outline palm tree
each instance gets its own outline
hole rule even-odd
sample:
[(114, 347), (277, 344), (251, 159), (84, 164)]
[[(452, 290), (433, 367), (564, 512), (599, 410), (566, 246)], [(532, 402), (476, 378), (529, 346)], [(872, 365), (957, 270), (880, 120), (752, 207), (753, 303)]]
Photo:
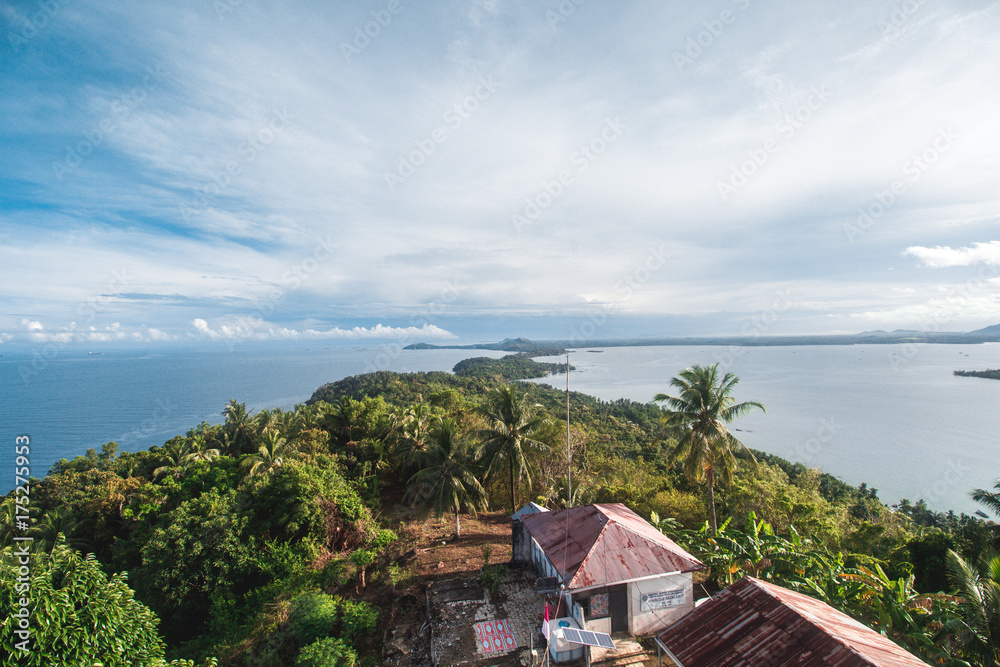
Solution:
[(253, 420), (246, 408), (245, 403), (239, 403), (233, 398), (224, 408), (221, 413), (225, 420), (224, 431), (230, 447), (230, 453), (238, 456), (242, 452), (253, 450)]
[(205, 461), (210, 461), (220, 456), (220, 450), (209, 446), (210, 444), (203, 434), (199, 434), (192, 437), (189, 442), (187, 448), (187, 452), (182, 458), (182, 463), (186, 464), (194, 462)]
[(974, 489), (971, 494), (973, 500), (981, 504), (998, 516), (1000, 516), (1000, 480), (993, 487), (997, 491), (990, 491), (982, 489)]
[(395, 464), (402, 473), (407, 474), (413, 471), (414, 467), (427, 452), (429, 446), (428, 441), (435, 418), (431, 407), (424, 403), (418, 403), (394, 415), (394, 420), (398, 425), (398, 433), (394, 436), (395, 449), (394, 454)]
[(710, 523), (713, 536), (717, 534), (717, 523), (714, 492), (716, 475), (727, 483), (736, 464), (734, 449), (749, 451), (725, 426), (732, 420), (757, 408), (766, 410), (761, 403), (754, 401), (736, 403), (731, 394), (739, 379), (728, 371), (720, 380), (718, 364), (705, 367), (697, 365), (684, 370), (669, 383), (680, 391), (677, 397), (661, 393), (656, 395), (653, 401), (666, 403), (668, 407), (663, 418), (668, 427), (681, 435), (669, 457), (671, 462), (682, 461), (685, 472), (691, 480), (700, 483), (703, 479), (707, 483)]
[(431, 503), (438, 518), (449, 510), (454, 512), (455, 536), (460, 538), (460, 525), (459, 514), (463, 509), (472, 513), (487, 509), (487, 494), (477, 476), (472, 456), (466, 443), (462, 441), (457, 422), (451, 419), (444, 419), (432, 434), (429, 449), (421, 456), (423, 467), (410, 478), (404, 499), (413, 506), (425, 506)]
[(164, 475), (172, 472), (189, 462), (187, 458), (189, 451), (189, 441), (179, 436), (172, 439), (165, 444), (160, 451), (160, 466), (154, 470), (154, 480), (158, 479)]
[(285, 464), (285, 457), (295, 452), (296, 447), (273, 431), (264, 436), (256, 454), (248, 454), (241, 460), (241, 466), (247, 470), (247, 476), (252, 477), (260, 473), (268, 473)]
[(479, 456), (487, 462), (487, 475), (494, 478), (506, 466), (509, 472), (511, 509), (512, 515), (517, 510), (515, 495), (516, 481), (524, 479), (530, 484), (528, 454), (544, 451), (547, 446), (532, 436), (547, 422), (538, 412), (542, 405), (529, 403), (525, 394), (520, 393), (513, 385), (505, 385), (492, 390), (482, 413), (487, 421), (487, 427), (477, 432), (483, 440)]
[(51, 551), (56, 545), (58, 536), (62, 533), (66, 546), (77, 551), (87, 552), (93, 549), (92, 543), (86, 539), (78, 536), (82, 531), (81, 522), (75, 518), (71, 511), (63, 507), (57, 507), (47, 511), (35, 525), (32, 530), (35, 539), (40, 549)]
[(955, 625), (960, 643), (969, 657), (979, 658), (977, 664), (988, 665), (1000, 665), (1000, 554), (988, 548), (980, 554), (976, 568), (950, 549), (947, 553), (948, 576), (961, 599), (959, 607), (960, 618)]

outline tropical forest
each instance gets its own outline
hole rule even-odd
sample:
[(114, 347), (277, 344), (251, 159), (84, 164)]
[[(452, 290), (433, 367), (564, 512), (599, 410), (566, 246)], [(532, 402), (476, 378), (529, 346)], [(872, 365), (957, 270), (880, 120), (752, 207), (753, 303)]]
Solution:
[[(934, 666), (998, 665), (1000, 648), (1000, 537), (993, 519), (1000, 510), (1000, 488), (971, 490), (983, 516), (933, 511), (919, 498), (887, 506), (872, 487), (849, 485), (823, 472), (742, 446), (737, 428), (741, 417), (768, 407), (741, 393), (737, 377), (716, 366), (694, 366), (669, 379), (648, 403), (605, 400), (517, 379), (536, 372), (519, 356), (495, 364), (475, 358), (451, 373), (368, 373), (324, 385), (304, 405), (252, 412), (236, 399), (221, 407), (218, 423), (203, 423), (146, 451), (122, 452), (114, 441), (56, 464), (45, 478), (30, 483), (31, 541), (15, 540), (14, 517), (26, 503), (13, 491), (3, 501), (1, 594), (0, 665), (338, 667), (386, 665), (392, 629), (409, 615), (419, 630), (427, 575), (417, 558), (432, 545), (438, 554), (472, 540), (466, 526), (489, 520), (499, 529), (465, 569), (481, 576), (502, 576), (509, 547), (509, 515), (529, 501), (551, 509), (595, 503), (623, 503), (707, 565), (696, 577), (698, 596), (708, 596), (749, 575), (813, 596), (857, 619)], [(31, 653), (18, 653), (18, 599), (31, 590)]]

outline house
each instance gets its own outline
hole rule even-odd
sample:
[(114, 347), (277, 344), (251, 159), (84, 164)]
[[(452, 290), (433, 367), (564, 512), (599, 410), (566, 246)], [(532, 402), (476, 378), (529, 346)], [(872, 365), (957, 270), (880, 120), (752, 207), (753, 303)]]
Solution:
[(596, 504), (556, 511), (547, 511), (539, 507), (525, 507), (512, 518), (512, 531), (514, 538), (513, 561), (533, 565), (540, 576), (553, 578), (559, 596), (560, 616), (572, 617), (582, 629), (608, 633), (627, 632), (635, 636), (655, 633), (669, 626), (694, 608), (692, 572), (703, 569), (704, 565), (623, 504)]
[(712, 598), (702, 603), (692, 612), (669, 627), (657, 637), (658, 650), (665, 652), (679, 667), (803, 667), (817, 665), (828, 667), (927, 667), (925, 663), (883, 636), (819, 600), (751, 577), (745, 577)]

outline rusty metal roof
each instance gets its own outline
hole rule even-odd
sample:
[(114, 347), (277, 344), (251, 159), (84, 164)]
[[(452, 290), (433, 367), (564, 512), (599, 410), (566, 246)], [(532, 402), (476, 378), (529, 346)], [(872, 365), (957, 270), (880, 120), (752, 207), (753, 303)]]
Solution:
[(615, 584), (675, 572), (687, 572), (703, 569), (703, 564), (661, 533), (631, 510), (621, 504), (599, 504), (523, 516), (523, 524), (537, 542), (570, 590)]
[(832, 667), (927, 667), (925, 663), (887, 638), (818, 600), (751, 577), (746, 577), (702, 604), (659, 635), (658, 640), (686, 667), (759, 667), (763, 665), (778, 667), (803, 667), (817, 665)]

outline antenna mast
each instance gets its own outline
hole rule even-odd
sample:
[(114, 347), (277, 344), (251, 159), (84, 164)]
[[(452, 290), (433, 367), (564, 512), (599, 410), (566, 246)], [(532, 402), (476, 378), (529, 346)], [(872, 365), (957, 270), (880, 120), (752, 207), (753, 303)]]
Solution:
[(570, 371), (569, 356), (567, 352), (566, 359), (566, 419), (567, 465), (567, 508), (572, 506), (571, 468), (571, 463), (572, 457), (570, 443), (570, 416), (569, 375)]

